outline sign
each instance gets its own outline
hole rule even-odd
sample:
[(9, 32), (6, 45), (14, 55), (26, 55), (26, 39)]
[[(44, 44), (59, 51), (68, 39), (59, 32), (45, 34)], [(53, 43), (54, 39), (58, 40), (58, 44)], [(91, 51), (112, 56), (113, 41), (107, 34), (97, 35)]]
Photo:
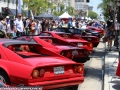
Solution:
[(78, 55), (78, 51), (72, 51), (72, 55), (77, 56)]
[(64, 68), (63, 66), (59, 67), (54, 67), (54, 74), (64, 74), (65, 73)]

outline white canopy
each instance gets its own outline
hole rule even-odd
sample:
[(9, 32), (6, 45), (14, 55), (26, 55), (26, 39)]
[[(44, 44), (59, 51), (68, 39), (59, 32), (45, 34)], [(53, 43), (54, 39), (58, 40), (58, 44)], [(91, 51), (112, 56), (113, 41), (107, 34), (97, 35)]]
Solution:
[(92, 20), (89, 16), (88, 20)]
[(63, 14), (58, 17), (61, 18), (71, 18), (73, 17), (68, 14), (69, 13), (64, 12)]

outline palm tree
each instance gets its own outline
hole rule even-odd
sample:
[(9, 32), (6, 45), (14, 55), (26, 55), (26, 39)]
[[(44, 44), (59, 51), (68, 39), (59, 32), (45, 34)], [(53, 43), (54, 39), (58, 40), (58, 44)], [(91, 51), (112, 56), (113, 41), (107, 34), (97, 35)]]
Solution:
[(102, 10), (102, 14), (104, 15), (104, 19), (107, 20), (109, 17), (109, 9), (111, 8), (110, 5), (111, 3), (113, 6), (114, 2), (113, 0), (102, 0), (102, 3), (99, 4), (97, 8)]

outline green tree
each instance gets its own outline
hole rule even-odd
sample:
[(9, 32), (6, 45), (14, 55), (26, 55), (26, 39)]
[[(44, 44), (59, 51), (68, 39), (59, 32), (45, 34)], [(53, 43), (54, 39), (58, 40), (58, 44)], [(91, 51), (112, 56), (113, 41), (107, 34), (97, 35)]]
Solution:
[(47, 11), (47, 8), (53, 5), (50, 4), (52, 3), (50, 3), (46, 0), (23, 0), (23, 2), (28, 4), (28, 10), (32, 10), (34, 15), (36, 16), (37, 15), (41, 13), (40, 9), (41, 10), (44, 12)]
[(67, 10), (70, 15), (75, 15), (74, 10), (74, 8), (70, 6), (69, 7), (68, 5)]
[(89, 11), (88, 13), (88, 17), (90, 17), (92, 19), (97, 19), (98, 15), (98, 14), (92, 11)]

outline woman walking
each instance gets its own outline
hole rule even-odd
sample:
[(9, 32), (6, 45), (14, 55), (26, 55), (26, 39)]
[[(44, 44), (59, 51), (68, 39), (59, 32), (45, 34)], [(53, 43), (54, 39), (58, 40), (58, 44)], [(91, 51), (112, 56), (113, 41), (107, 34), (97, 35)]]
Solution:
[(108, 50), (111, 51), (112, 43), (112, 41), (114, 37), (113, 33), (114, 29), (114, 26), (112, 25), (109, 26), (108, 24), (108, 27), (106, 29), (106, 36), (108, 40)]

